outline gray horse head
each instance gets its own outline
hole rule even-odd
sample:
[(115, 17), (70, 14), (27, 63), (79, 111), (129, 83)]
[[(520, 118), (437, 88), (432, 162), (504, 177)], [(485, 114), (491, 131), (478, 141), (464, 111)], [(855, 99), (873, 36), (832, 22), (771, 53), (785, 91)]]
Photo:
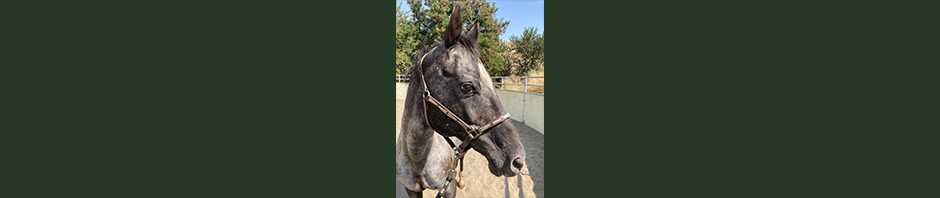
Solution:
[[(480, 59), (477, 41), (480, 31), (478, 23), (474, 23), (465, 35), (461, 35), (463, 25), (460, 8), (455, 6), (451, 14), (450, 20), (440, 42), (431, 50), (423, 49), (416, 55), (416, 59), (424, 58), (422, 65), (416, 65), (410, 70), (419, 70), (423, 68), (424, 79), (432, 96), (436, 98), (451, 111), (466, 123), (472, 125), (484, 125), (505, 113), (488, 73)], [(525, 151), (515, 127), (511, 121), (505, 121), (491, 128), (483, 135), (472, 140), (470, 146), (487, 158), (491, 174), (498, 176), (515, 176), (521, 169), (526, 156)], [(425, 109), (428, 125), (438, 133), (446, 137), (456, 136), (462, 140), (468, 136), (464, 129), (457, 123), (442, 112), (428, 104), (429, 109)], [(421, 71), (413, 71), (412, 77), (419, 77)]]

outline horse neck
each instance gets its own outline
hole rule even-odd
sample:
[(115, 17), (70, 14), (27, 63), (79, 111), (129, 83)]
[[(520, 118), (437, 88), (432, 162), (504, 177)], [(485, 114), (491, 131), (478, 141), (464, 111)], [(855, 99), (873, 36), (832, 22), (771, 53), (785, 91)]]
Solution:
[(423, 161), (431, 151), (433, 145), (436, 132), (427, 125), (424, 112), (424, 101), (422, 95), (424, 89), (418, 73), (414, 73), (409, 87), (414, 87), (410, 89), (408, 95), (406, 102), (408, 107), (404, 113), (407, 114), (404, 118), (408, 122), (403, 124), (403, 130), (401, 134), (407, 143), (408, 147), (408, 153), (417, 161)]
[(429, 127), (427, 127), (422, 123), (424, 122), (423, 118), (415, 118), (421, 120), (422, 124), (418, 125), (412, 129), (403, 137), (407, 143), (407, 152), (409, 157), (416, 172), (424, 172), (424, 169), (430, 164), (425, 164), (431, 159), (439, 158), (439, 152), (445, 150), (438, 139), (439, 135)]

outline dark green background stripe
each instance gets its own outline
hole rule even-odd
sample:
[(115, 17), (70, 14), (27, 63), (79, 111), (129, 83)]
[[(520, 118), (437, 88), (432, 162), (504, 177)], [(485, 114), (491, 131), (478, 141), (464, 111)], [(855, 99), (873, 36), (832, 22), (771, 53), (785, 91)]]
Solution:
[(820, 197), (870, 196), (881, 197), (918, 195), (929, 191), (927, 175), (937, 176), (924, 157), (932, 155), (937, 145), (925, 139), (928, 131), (938, 131), (926, 113), (937, 108), (924, 91), (935, 89), (937, 81), (927, 65), (938, 65), (927, 47), (935, 32), (925, 26), (933, 15), (922, 6), (905, 3), (803, 3), (703, 2), (694, 1), (652, 3), (546, 2), (546, 75), (551, 76), (546, 85), (553, 90), (546, 101), (546, 126), (551, 132), (546, 139), (546, 195), (565, 197)]
[(16, 194), (3, 197), (71, 197), (80, 196), (103, 197), (383, 197), (392, 195), (392, 137), (391, 68), (393, 43), (392, 2), (372, 5), (361, 2), (225, 2), (177, 2), (130, 3), (122, 2), (67, 2), (3, 7), (28, 10), (5, 20), (15, 20), (20, 26), (7, 28), (20, 34), (5, 38), (18, 43), (13, 49), (16, 61), (4, 60), (4, 67), (15, 67), (17, 73), (4, 75), (25, 77), (14, 80), (16, 88), (29, 92), (5, 95), (19, 101), (6, 104), (19, 110), (4, 128), (5, 143), (18, 144), (2, 151), (18, 157), (4, 160), (5, 172), (17, 175), (8, 178), (2, 194)]

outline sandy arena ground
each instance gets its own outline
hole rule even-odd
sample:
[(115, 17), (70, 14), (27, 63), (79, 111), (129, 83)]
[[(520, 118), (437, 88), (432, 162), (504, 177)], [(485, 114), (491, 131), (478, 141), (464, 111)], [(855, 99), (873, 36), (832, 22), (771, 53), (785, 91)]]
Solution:
[[(480, 153), (473, 151), (468, 152), (464, 160), (464, 177), (463, 182), (467, 183), (466, 188), (462, 190), (458, 189), (457, 196), (459, 198), (469, 197), (476, 198), (509, 198), (524, 197), (528, 198), (539, 197), (544, 197), (544, 135), (520, 122), (512, 120), (515, 125), (526, 150), (527, 158), (521, 174), (513, 177), (498, 177), (494, 176), (488, 171), (486, 159)], [(404, 105), (404, 100), (396, 99), (396, 142), (398, 138)], [(396, 198), (406, 198), (408, 197), (402, 184), (396, 180)], [(436, 194), (438, 190), (424, 190), (424, 198), (433, 198)]]

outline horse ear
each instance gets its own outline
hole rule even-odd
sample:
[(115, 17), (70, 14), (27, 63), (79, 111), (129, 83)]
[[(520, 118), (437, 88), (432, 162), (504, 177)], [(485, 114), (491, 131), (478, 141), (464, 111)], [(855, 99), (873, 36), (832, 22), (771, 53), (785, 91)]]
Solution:
[(466, 37), (472, 40), (473, 41), (478, 41), (479, 29), (478, 21), (476, 22), (474, 22), (470, 29), (467, 33)]
[(445, 32), (442, 39), (446, 47), (452, 46), (456, 41), (459, 36), (460, 36), (463, 24), (462, 23), (461, 11), (460, 6), (460, 2), (457, 2), (454, 7), (451, 14), (449, 23), (446, 28)]

